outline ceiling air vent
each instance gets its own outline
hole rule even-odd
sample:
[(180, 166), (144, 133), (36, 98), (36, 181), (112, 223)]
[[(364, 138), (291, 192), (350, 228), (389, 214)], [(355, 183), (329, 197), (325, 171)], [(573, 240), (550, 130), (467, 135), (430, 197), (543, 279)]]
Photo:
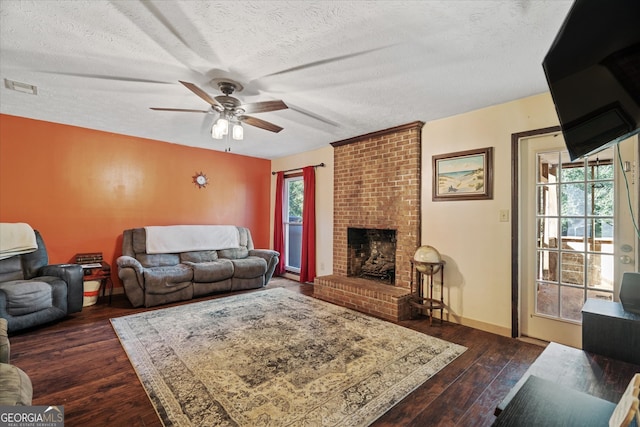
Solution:
[(37, 95), (37, 86), (28, 84), (10, 80), (5, 78), (4, 80), (6, 88), (20, 92), (28, 94)]

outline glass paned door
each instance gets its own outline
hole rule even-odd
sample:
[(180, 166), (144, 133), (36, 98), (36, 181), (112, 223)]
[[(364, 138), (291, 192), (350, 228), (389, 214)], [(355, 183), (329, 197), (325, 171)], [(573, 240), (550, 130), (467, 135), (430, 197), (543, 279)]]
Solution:
[[(522, 335), (581, 348), (581, 310), (587, 297), (616, 301), (622, 272), (635, 270), (637, 236), (635, 232), (629, 206), (637, 206), (637, 185), (626, 189), (621, 164), (635, 164), (637, 157), (637, 139), (633, 138), (585, 159), (571, 162), (560, 133), (531, 136), (520, 140), (519, 187), (519, 235), (520, 331)], [(633, 170), (628, 179), (633, 181)]]

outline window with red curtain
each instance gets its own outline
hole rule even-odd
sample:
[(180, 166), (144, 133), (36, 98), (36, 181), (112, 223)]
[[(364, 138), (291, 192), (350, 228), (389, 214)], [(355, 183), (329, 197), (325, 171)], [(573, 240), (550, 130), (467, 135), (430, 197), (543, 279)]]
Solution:
[(287, 272), (300, 274), (300, 282), (312, 282), (316, 276), (315, 261), (315, 168), (311, 166), (303, 168), (303, 172), (294, 173), (287, 175), (283, 172), (279, 172), (276, 181), (276, 187), (274, 221), (274, 249), (280, 253), (280, 260), (274, 274), (281, 275)]

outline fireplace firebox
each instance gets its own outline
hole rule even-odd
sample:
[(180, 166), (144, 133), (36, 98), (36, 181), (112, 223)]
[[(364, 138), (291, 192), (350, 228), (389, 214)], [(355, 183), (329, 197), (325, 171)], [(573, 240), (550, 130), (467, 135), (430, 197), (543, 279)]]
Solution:
[(378, 281), (392, 285), (395, 285), (396, 236), (396, 230), (386, 229), (348, 228), (347, 233), (347, 243), (348, 247), (347, 254), (347, 277), (360, 277)]

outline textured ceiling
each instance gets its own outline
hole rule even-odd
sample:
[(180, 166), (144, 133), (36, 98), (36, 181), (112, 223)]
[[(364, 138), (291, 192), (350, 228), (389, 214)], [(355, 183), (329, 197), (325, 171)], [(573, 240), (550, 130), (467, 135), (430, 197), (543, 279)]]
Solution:
[[(272, 159), (323, 147), (332, 142), (419, 120), (425, 122), (547, 91), (541, 63), (571, 5), (569, 0), (285, 1), (158, 1), (120, 0), (26, 1), (0, 0), (0, 77), (37, 86), (36, 96), (0, 88), (0, 112), (8, 114), (216, 150), (230, 147), (233, 153)], [(215, 97), (221, 93), (210, 80), (225, 77), (242, 83), (244, 91), (234, 94), (244, 102), (283, 99), (290, 109), (252, 115), (284, 127), (278, 134), (245, 125), (245, 141), (216, 141), (210, 138), (211, 114), (152, 111), (148, 107), (168, 107), (207, 110), (208, 104), (177, 82), (182, 80), (194, 83)]]

